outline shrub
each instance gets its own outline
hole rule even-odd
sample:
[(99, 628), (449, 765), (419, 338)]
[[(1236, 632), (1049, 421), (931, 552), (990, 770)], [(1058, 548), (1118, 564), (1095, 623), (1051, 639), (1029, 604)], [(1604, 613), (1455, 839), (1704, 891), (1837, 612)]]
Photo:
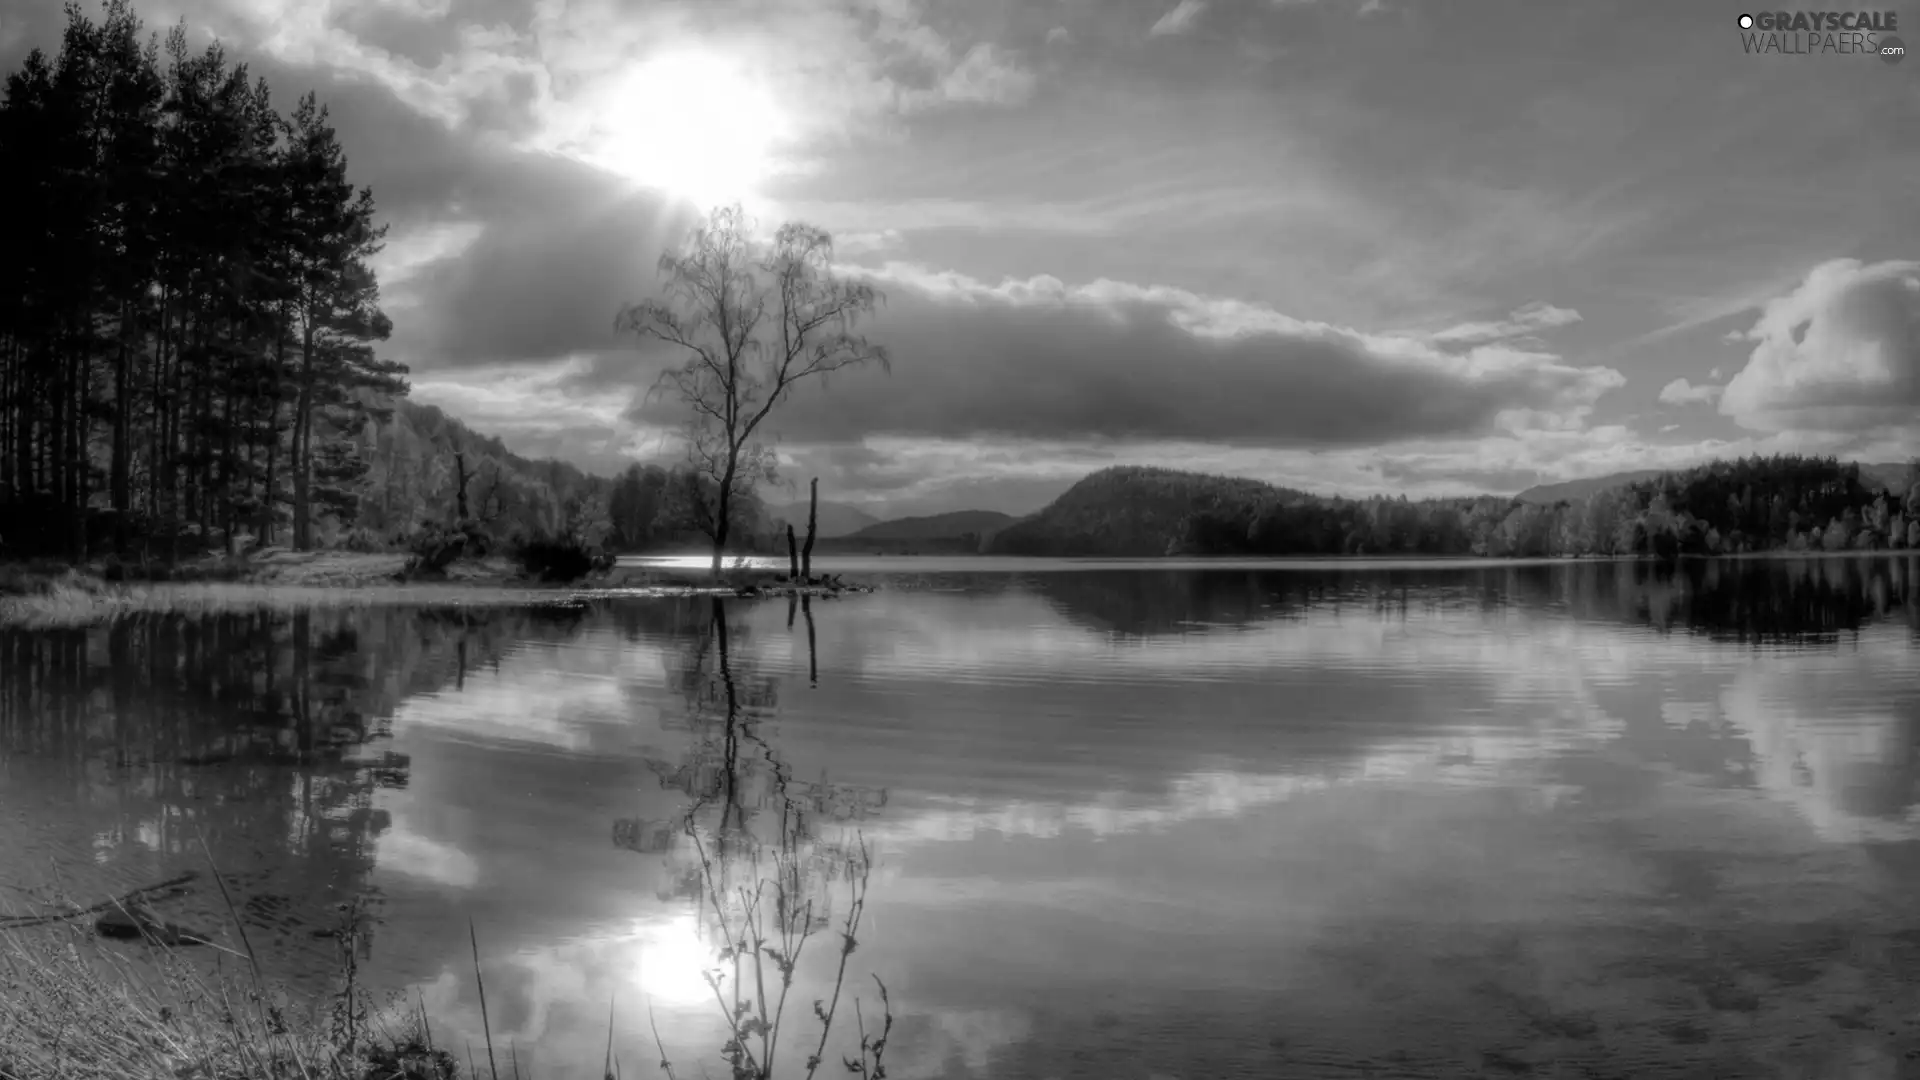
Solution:
[(516, 552), (516, 558), (524, 574), (542, 581), (558, 583), (571, 582), (582, 578), (594, 568), (595, 556), (591, 549), (574, 538), (541, 536), (522, 540)]
[(467, 520), (452, 526), (434, 523), (421, 526), (405, 538), (404, 545), (414, 556), (409, 572), (439, 573), (458, 559), (483, 557), (491, 546), (491, 539), (477, 521)]
[(55, 584), (66, 572), (66, 567), (56, 563), (31, 562), (27, 563), (0, 565), (0, 595), (29, 596), (44, 595), (52, 592)]

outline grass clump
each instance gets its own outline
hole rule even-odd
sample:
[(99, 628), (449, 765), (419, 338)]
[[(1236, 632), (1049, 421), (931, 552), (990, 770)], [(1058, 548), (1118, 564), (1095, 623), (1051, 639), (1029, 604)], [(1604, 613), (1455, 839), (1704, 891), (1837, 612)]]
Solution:
[(6, 1022), (0, 1025), (0, 1078), (7, 1080), (237, 1080), (298, 1077), (308, 1080), (455, 1080), (452, 1057), (433, 1048), (424, 1016), (402, 1013), (399, 1023), (375, 1022), (365, 994), (347, 985), (329, 999), (303, 1001), (220, 966), (211, 973), (174, 948), (156, 948), (148, 966), (96, 945), (79, 931), (37, 937), (14, 931), (0, 933), (0, 999), (6, 1002)]

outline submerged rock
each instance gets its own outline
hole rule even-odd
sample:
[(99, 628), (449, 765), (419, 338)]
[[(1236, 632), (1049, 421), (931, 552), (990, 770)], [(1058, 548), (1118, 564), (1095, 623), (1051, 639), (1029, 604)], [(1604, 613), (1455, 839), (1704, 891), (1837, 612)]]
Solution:
[(150, 908), (136, 904), (104, 912), (95, 920), (95, 931), (103, 937), (121, 940), (145, 940), (165, 946), (174, 947), (209, 944), (209, 938), (205, 935), (162, 920)]

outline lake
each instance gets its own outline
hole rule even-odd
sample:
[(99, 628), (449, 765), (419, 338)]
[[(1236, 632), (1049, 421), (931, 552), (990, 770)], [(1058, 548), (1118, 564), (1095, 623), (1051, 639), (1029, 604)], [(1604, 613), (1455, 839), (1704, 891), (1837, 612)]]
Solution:
[[(232, 888), (252, 945), (278, 978), (323, 986), (335, 968), (341, 904), (364, 904), (360, 976), (423, 1001), (443, 1042), (482, 1039), (468, 928), (478, 934), (493, 1040), (544, 1078), (598, 1075), (611, 1011), (624, 1076), (657, 1075), (649, 1009), (679, 1076), (722, 1075), (723, 1018), (704, 982), (716, 921), (704, 890), (780, 880), (818, 928), (797, 973), (782, 1052), (797, 1064), (813, 1046), (812, 1000), (829, 996), (864, 843), (872, 864), (834, 1032), (877, 1027), (880, 977), (892, 1001), (887, 1066), (893, 1078), (1562, 1077), (1908, 1077), (1920, 1072), (1920, 558), (1650, 564), (1109, 564), (821, 559), (826, 571), (901, 570), (877, 592), (793, 605), (786, 599), (599, 600), (581, 607), (516, 610), (378, 608), (130, 619), (88, 631), (0, 631), (0, 894), (16, 904), (53, 886), (88, 902), (206, 865), (201, 836)], [(217, 928), (229, 921), (219, 894), (204, 887), (164, 907), (167, 918)], [(843, 1039), (830, 1042), (821, 1075), (842, 1075)]]

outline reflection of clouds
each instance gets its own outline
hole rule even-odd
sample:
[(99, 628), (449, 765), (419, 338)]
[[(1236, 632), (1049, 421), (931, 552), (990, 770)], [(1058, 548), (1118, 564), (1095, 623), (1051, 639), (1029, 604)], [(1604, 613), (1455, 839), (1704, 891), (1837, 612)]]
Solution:
[[(1075, 802), (1029, 800), (938, 798), (927, 809), (883, 821), (865, 830), (889, 851), (919, 843), (964, 842), (988, 835), (1050, 839), (1075, 831), (1106, 837), (1159, 830), (1195, 822), (1231, 820), (1305, 796), (1366, 783), (1466, 783), (1511, 782), (1514, 768), (1527, 768), (1548, 755), (1587, 746), (1610, 732), (1572, 728), (1531, 732), (1447, 730), (1430, 739), (1405, 741), (1366, 754), (1354, 763), (1289, 774), (1252, 774), (1224, 768), (1200, 770), (1172, 778), (1164, 796), (1148, 800), (1113, 791)], [(1529, 789), (1530, 802), (1545, 810), (1568, 793), (1563, 786), (1543, 785)]]
[[(1755, 780), (1762, 789), (1795, 805), (1824, 839), (1836, 841), (1899, 841), (1920, 838), (1920, 813), (1916, 813), (1911, 720), (1888, 712), (1887, 697), (1912, 692), (1911, 662), (1893, 667), (1869, 653), (1838, 656), (1797, 655), (1783, 663), (1743, 670), (1722, 692), (1719, 704), (1726, 718), (1747, 737), (1757, 761)], [(1875, 704), (1870, 710), (1851, 705), (1864, 689)]]
[(475, 858), (457, 846), (430, 838), (420, 833), (399, 807), (389, 805), (392, 816), (390, 828), (376, 840), (378, 861), (382, 871), (419, 879), (443, 886), (462, 889), (471, 888), (479, 882), (480, 866)]
[[(1014, 1010), (952, 1009), (934, 1013), (930, 1030), (905, 1048), (913, 1053), (902, 1068), (889, 1061), (889, 1075), (898, 1075), (904, 1080), (949, 1076), (948, 1064), (957, 1057), (971, 1075), (988, 1075), (995, 1053), (1022, 1041), (1030, 1036), (1032, 1025), (1028, 1017)], [(911, 1011), (903, 1016), (915, 1017)]]
[(607, 635), (590, 635), (575, 642), (557, 646), (532, 646), (508, 653), (492, 668), (467, 672), (462, 689), (449, 689), (408, 699), (395, 710), (393, 724), (396, 734), (413, 725), (443, 730), (459, 738), (486, 743), (535, 743), (573, 754), (593, 750), (593, 727), (631, 723), (633, 707), (631, 693), (634, 686), (659, 686), (663, 682), (665, 650), (659, 646), (621, 643)]
[[(1680, 664), (1670, 640), (1632, 629), (1579, 624), (1542, 614), (1515, 612), (1464, 618), (1462, 611), (1410, 607), (1406, 620), (1381, 620), (1369, 606), (1353, 603), (1302, 610), (1303, 618), (1253, 623), (1235, 628), (1147, 638), (1121, 638), (1064, 622), (1052, 607), (1030, 593), (989, 596), (915, 593), (864, 597), (840, 609), (816, 611), (821, 655), (850, 661), (868, 678), (922, 680), (935, 676), (958, 681), (1055, 681), (1075, 677), (1134, 682), (1175, 680), (1184, 685), (1242, 678), (1268, 667), (1325, 668), (1417, 674), (1424, 679), (1464, 672), (1494, 672), (1529, 685), (1564, 688), (1578, 685), (1585, 675), (1634, 681), (1648, 665)], [(771, 625), (785, 614), (765, 605), (751, 614)]]
[(1669, 700), (1660, 702), (1660, 713), (1663, 722), (1673, 727), (1686, 727), (1711, 724), (1718, 715), (1718, 711), (1712, 703)]

